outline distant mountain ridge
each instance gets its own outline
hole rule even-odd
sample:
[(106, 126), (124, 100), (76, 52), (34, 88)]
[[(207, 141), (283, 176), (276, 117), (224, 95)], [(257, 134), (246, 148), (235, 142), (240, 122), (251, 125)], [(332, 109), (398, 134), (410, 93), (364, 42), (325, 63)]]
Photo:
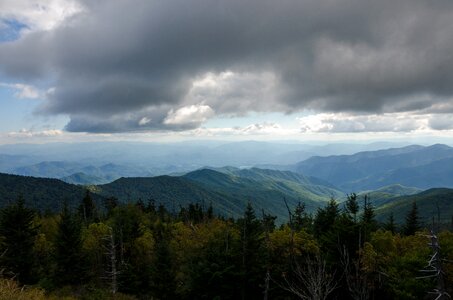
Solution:
[(384, 150), (361, 152), (351, 155), (332, 156), (322, 157), (316, 156), (287, 167), (286, 169), (306, 175), (317, 177), (329, 182), (346, 192), (370, 190), (393, 184), (400, 184), (424, 189), (436, 187), (453, 187), (453, 148), (443, 144), (436, 144), (428, 147), (414, 145), (401, 148), (395, 148)]
[[(259, 169), (242, 170), (235, 168), (225, 168), (223, 173), (210, 169), (202, 169), (179, 176), (135, 177), (121, 178), (107, 184), (92, 185), (88, 187), (99, 201), (108, 197), (116, 197), (122, 202), (136, 201), (140, 198), (144, 201), (154, 200), (156, 204), (163, 203), (169, 210), (178, 210), (180, 206), (186, 206), (191, 203), (198, 203), (206, 206), (211, 204), (217, 213), (227, 216), (236, 217), (240, 216), (249, 201), (257, 209), (276, 215), (281, 219), (287, 219), (287, 210), (284, 203), (285, 199), (290, 207), (294, 207), (299, 201), (305, 202), (308, 211), (314, 212), (317, 208), (322, 206), (332, 197), (341, 197), (342, 193), (330, 185), (323, 185), (321, 181), (306, 177), (286, 171), (263, 170)], [(25, 198), (31, 205), (40, 209), (59, 209), (63, 200), (68, 199), (71, 205), (77, 204), (82, 198), (86, 188), (66, 183), (60, 180), (0, 174), (0, 190), (2, 197), (0, 201), (12, 200), (20, 196), (18, 191), (23, 192)], [(79, 174), (83, 180), (85, 174)]]
[[(167, 176), (128, 178), (121, 178), (111, 183), (91, 186), (89, 188), (98, 206), (102, 208), (103, 199), (114, 196), (124, 203), (141, 199), (145, 202), (152, 199), (157, 204), (163, 204), (171, 211), (177, 211), (180, 206), (185, 206), (191, 203), (198, 203), (206, 207), (212, 204), (216, 213), (229, 217), (239, 217), (243, 214), (244, 208), (249, 200), (258, 211), (262, 210), (278, 217), (280, 221), (286, 220), (288, 216), (283, 197), (292, 208), (300, 201), (305, 203), (309, 212), (315, 212), (318, 207), (323, 207), (331, 196), (345, 199), (342, 193), (328, 185), (323, 185), (314, 178), (304, 176), (287, 171), (252, 169), (222, 168), (223, 172), (207, 169), (203, 169), (188, 173), (182, 176)], [(403, 222), (405, 216), (415, 200), (419, 208), (420, 216), (426, 223), (437, 214), (437, 206), (439, 206), (442, 222), (450, 221), (453, 214), (453, 189), (432, 189), (422, 192), (418, 189), (396, 185), (392, 185), (377, 190), (367, 191), (359, 194), (359, 203), (367, 194), (373, 203), (378, 221), (385, 221), (392, 212), (399, 223)], [(0, 207), (12, 202), (22, 196), (28, 205), (43, 211), (48, 210), (59, 211), (65, 201), (72, 207), (77, 207), (87, 191), (85, 187), (66, 183), (57, 179), (50, 179), (4, 174), (0, 174)]]
[(10, 172), (17, 175), (47, 178), (56, 178), (61, 179), (66, 182), (77, 184), (96, 184), (107, 183), (122, 177), (152, 176), (152, 174), (143, 168), (131, 166), (109, 163), (97, 166), (87, 164), (79, 162), (57, 161), (45, 161), (33, 165), (16, 168)]

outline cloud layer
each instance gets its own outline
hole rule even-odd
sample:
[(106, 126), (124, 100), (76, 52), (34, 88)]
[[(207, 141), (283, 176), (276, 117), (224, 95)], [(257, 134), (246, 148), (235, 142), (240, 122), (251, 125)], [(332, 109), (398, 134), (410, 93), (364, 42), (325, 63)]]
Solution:
[[(212, 1), (208, 0), (185, 0), (163, 1), (133, 0), (85, 1), (74, 4), (72, 11), (58, 14), (58, 22), (27, 33), (17, 40), (0, 44), (0, 71), (3, 76), (30, 84), (44, 80), (52, 81), (53, 92), (48, 94), (39, 110), (40, 114), (69, 114), (68, 131), (99, 132), (121, 132), (151, 130), (183, 130), (197, 127), (213, 116), (240, 116), (252, 111), (290, 113), (304, 110), (361, 115), (361, 121), (344, 119), (345, 124), (335, 123), (336, 131), (363, 131), (362, 125), (372, 131), (378, 130), (366, 125), (376, 114), (398, 112), (433, 114), (446, 112), (444, 108), (453, 108), (453, 2), (449, 0), (387, 0), (371, 1), (349, 0), (245, 0)], [(384, 118), (376, 123), (389, 124), (383, 131), (402, 130), (415, 126), (409, 121)], [(449, 127), (445, 118), (427, 124), (433, 129)]]

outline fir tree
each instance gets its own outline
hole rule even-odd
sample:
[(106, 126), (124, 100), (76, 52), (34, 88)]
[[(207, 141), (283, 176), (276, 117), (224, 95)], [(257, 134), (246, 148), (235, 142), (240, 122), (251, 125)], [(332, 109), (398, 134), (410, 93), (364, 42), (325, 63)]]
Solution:
[(418, 209), (415, 201), (414, 201), (411, 209), (407, 215), (406, 218), (404, 227), (403, 232), (406, 235), (413, 235), (422, 228), (421, 227), (421, 226), (418, 214)]
[(308, 231), (310, 232), (312, 229), (312, 219), (311, 215), (308, 215), (305, 210), (305, 203), (303, 203), (299, 202), (296, 207), (294, 211), (293, 218), (292, 222), (293, 222), (294, 229), (299, 231), (303, 228)]
[(352, 215), (354, 222), (357, 223), (357, 214), (359, 210), (359, 205), (357, 200), (357, 196), (355, 193), (351, 193), (353, 194), (347, 195), (346, 207), (347, 211), (350, 215)]
[(332, 198), (328, 203), (326, 207), (322, 208), (318, 208), (314, 221), (314, 232), (316, 236), (320, 236), (329, 232), (333, 227), (336, 221), (340, 214), (339, 208), (338, 207), (338, 203)]
[(242, 287), (241, 291), (242, 299), (252, 299), (260, 295), (261, 291), (258, 286), (262, 283), (263, 276), (265, 273), (264, 268), (264, 264), (261, 263), (261, 246), (263, 229), (262, 231), (261, 223), (256, 217), (255, 212), (249, 201), (243, 217), (239, 222), (241, 230), (242, 260), (242, 266), (241, 270), (242, 278)]
[(91, 222), (94, 218), (96, 214), (96, 208), (95, 203), (94, 203), (89, 191), (87, 189), (85, 197), (82, 200), (82, 202), (79, 207), (79, 213), (82, 218), (85, 222), (86, 223)]
[(383, 228), (388, 231), (392, 232), (393, 235), (396, 231), (396, 225), (394, 220), (394, 216), (393, 213), (390, 213), (390, 214), (386, 223), (385, 223)]
[(81, 226), (80, 220), (73, 214), (69, 210), (65, 202), (58, 228), (58, 230), (55, 242), (55, 256), (56, 268), (54, 274), (54, 281), (60, 284), (79, 284), (84, 278), (84, 261), (82, 253)]
[(31, 209), (25, 207), (23, 198), (19, 198), (17, 202), (2, 209), (0, 223), (0, 236), (2, 236), (2, 246), (4, 254), (1, 258), (1, 265), (5, 267), (7, 271), (12, 273), (17, 279), (23, 283), (31, 283), (33, 279), (32, 273), (34, 261), (33, 256), (33, 247), (37, 233), (37, 228), (33, 223), (35, 216), (35, 212)]

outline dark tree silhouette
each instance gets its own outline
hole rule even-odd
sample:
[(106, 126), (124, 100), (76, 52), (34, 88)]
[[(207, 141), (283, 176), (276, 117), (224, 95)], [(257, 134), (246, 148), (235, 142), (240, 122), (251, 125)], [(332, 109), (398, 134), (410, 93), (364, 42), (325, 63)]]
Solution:
[(4, 253), (1, 259), (1, 264), (10, 272), (22, 283), (29, 283), (33, 282), (32, 272), (34, 263), (33, 256), (33, 247), (38, 228), (33, 223), (35, 216), (34, 210), (25, 207), (23, 198), (19, 198), (17, 202), (2, 209), (0, 223), (0, 234), (3, 238), (2, 244), (3, 248), (2, 252)]
[(407, 215), (405, 221), (406, 219), (405, 224), (403, 229), (403, 233), (406, 235), (413, 235), (422, 228), (421, 227), (421, 226), (419, 218), (417, 205), (415, 201), (414, 201), (411, 209)]

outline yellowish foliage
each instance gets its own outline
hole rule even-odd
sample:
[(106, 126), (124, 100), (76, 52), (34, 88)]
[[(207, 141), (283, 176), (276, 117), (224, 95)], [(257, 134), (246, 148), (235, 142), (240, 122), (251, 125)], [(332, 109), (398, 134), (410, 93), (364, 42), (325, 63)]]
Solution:
[(146, 258), (151, 259), (153, 255), (154, 251), (155, 242), (154, 239), (152, 232), (148, 229), (142, 229), (143, 234), (134, 241), (134, 252), (133, 254), (143, 258)]
[(37, 300), (46, 299), (44, 291), (40, 289), (36, 288), (20, 287), (14, 280), (4, 279), (0, 279), (0, 300)]
[(292, 234), (290, 227), (286, 225), (281, 229), (275, 230), (269, 235), (270, 243), (270, 248), (272, 252), (279, 256), (286, 257), (290, 256), (291, 246), (291, 240), (293, 240), (293, 247), (294, 255), (300, 256), (301, 255), (311, 254), (315, 254), (319, 252), (319, 248), (316, 241), (313, 236), (308, 233), (304, 230), (296, 231)]
[(102, 239), (110, 234), (110, 227), (103, 223), (94, 223), (89, 225), (89, 227), (83, 231), (83, 249), (88, 252), (97, 251), (102, 251), (103, 240)]

